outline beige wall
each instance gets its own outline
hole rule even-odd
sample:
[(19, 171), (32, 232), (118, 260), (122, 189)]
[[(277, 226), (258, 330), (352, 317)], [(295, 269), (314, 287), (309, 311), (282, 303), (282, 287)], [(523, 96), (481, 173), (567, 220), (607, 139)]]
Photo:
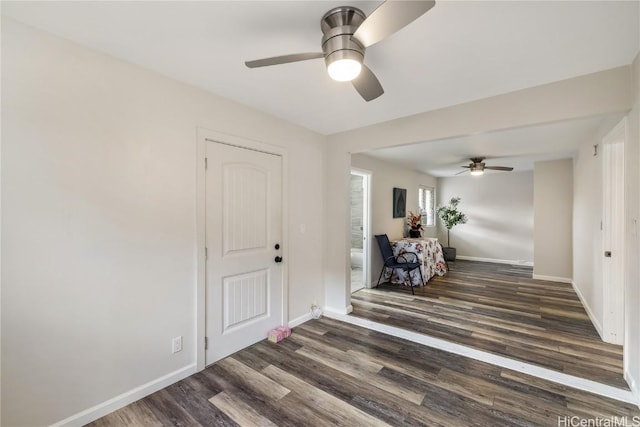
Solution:
[[(200, 127), (284, 147), (289, 153), (289, 255), (288, 263), (290, 318), (306, 315), (313, 300), (323, 303), (323, 199), (326, 138), (259, 112), (3, 18), (2, 33), (2, 426), (46, 426), (169, 374), (195, 365), (196, 231), (196, 129)], [(183, 335), (183, 352), (171, 354), (171, 338)], [(302, 222), (307, 225), (304, 236), (299, 228)]]
[[(409, 211), (418, 212), (418, 189), (420, 185), (436, 188), (436, 179), (432, 176), (413, 171), (363, 154), (353, 154), (351, 158), (351, 166), (372, 172), (371, 187), (371, 272), (370, 276), (374, 283), (379, 276), (382, 266), (382, 258), (377, 245), (373, 237), (377, 234), (387, 234), (391, 240), (398, 239), (405, 236), (406, 218), (393, 218), (392, 211), (392, 196), (394, 187), (407, 189), (407, 202), (406, 209), (408, 215)], [(423, 232), (423, 236), (436, 237), (436, 227), (427, 227)]]
[[(465, 176), (438, 178), (438, 205), (447, 204), (452, 197), (461, 197), (460, 210), (468, 216), (468, 223), (453, 227), (450, 233), (451, 246), (456, 247), (458, 256), (482, 259), (486, 261), (525, 263), (531, 264), (533, 260), (533, 172), (517, 172), (487, 173), (481, 176)], [(438, 221), (440, 241), (446, 246), (446, 228)]]
[(545, 279), (556, 279), (571, 282), (573, 270), (572, 240), (573, 202), (573, 163), (572, 159), (536, 162), (534, 166), (534, 277)]
[(593, 140), (587, 140), (580, 148), (574, 160), (573, 222), (573, 277), (574, 285), (579, 293), (594, 324), (600, 333), (602, 332), (602, 318), (603, 314), (602, 297), (602, 232), (601, 227), (603, 202), (602, 187), (602, 157), (593, 155), (593, 145), (598, 143), (594, 135)]

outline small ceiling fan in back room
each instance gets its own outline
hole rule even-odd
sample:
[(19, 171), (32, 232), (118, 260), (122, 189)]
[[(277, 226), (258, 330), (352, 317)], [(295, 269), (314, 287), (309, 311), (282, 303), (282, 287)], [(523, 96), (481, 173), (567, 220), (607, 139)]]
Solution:
[(370, 101), (379, 97), (384, 93), (382, 86), (375, 75), (364, 63), (365, 50), (375, 44), (403, 28), (435, 6), (435, 0), (415, 1), (402, 1), (388, 0), (383, 3), (367, 17), (360, 9), (350, 6), (344, 6), (331, 9), (322, 18), (320, 24), (323, 35), (321, 41), (322, 52), (311, 52), (285, 55), (244, 62), (247, 67), (254, 68), (315, 59), (324, 58), (328, 73), (331, 78), (338, 81), (351, 81), (354, 87), (364, 100)]
[[(501, 166), (486, 166), (484, 162), (483, 163), (484, 158), (478, 157), (470, 158), (471, 162), (468, 166), (461, 166), (464, 168), (468, 168), (471, 175), (475, 176), (484, 174), (485, 169), (486, 170), (509, 171), (513, 171), (513, 167)], [(468, 171), (461, 171), (455, 175), (459, 175)]]

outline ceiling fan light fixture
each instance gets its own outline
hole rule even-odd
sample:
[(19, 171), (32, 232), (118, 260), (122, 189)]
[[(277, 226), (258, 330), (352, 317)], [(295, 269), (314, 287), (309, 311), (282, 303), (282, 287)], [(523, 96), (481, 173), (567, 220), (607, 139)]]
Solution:
[(470, 168), (470, 175), (475, 176), (479, 176), (484, 174), (484, 168), (474, 164)]
[(363, 56), (358, 52), (346, 49), (333, 52), (326, 57), (327, 71), (329, 75), (333, 80), (342, 82), (354, 80), (360, 73), (362, 69), (362, 64)]
[(346, 81), (350, 81), (356, 78), (360, 73), (362, 68), (362, 64), (356, 60), (350, 59), (340, 59), (329, 64), (327, 68), (329, 76), (334, 80), (343, 82)]
[(248, 69), (309, 60), (324, 57), (328, 73), (334, 81), (351, 81), (354, 88), (366, 102), (376, 99), (385, 92), (374, 72), (363, 63), (366, 48), (394, 34), (424, 14), (435, 5), (436, 0), (408, 1), (389, 1), (385, 0), (367, 17), (364, 12), (354, 6), (343, 6), (334, 8), (325, 13), (321, 20), (320, 25), (323, 35), (321, 40), (322, 52), (310, 52), (277, 56), (244, 62)]

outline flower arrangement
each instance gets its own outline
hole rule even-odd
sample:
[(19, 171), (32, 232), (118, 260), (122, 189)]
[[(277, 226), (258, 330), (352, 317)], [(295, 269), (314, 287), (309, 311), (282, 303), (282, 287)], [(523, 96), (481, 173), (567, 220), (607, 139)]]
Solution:
[(414, 214), (414, 213), (410, 211), (408, 216), (407, 219), (407, 224), (413, 229), (422, 230), (421, 219), (422, 215), (418, 214)]

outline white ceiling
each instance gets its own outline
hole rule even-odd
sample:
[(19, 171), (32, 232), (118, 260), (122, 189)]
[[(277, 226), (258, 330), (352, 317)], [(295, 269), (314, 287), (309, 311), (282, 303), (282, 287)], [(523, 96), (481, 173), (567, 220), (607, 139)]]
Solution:
[[(622, 114), (611, 114), (588, 118), (493, 132), (489, 133), (431, 141), (425, 143), (382, 149), (365, 153), (370, 156), (398, 164), (404, 167), (439, 177), (450, 177), (466, 170), (461, 176), (468, 176), (468, 170), (461, 167), (470, 164), (470, 157), (485, 157), (486, 166), (512, 166), (515, 172), (532, 170), (536, 161), (552, 160), (572, 157), (580, 145), (591, 141), (596, 144), (595, 136), (600, 132), (600, 127), (604, 124), (614, 124), (621, 119)], [(508, 173), (488, 170), (485, 173)]]
[[(433, 9), (402, 30), (367, 50), (365, 62), (375, 72), (385, 89), (383, 96), (369, 103), (362, 100), (349, 83), (334, 82), (327, 76), (322, 59), (255, 69), (246, 68), (243, 61), (277, 55), (320, 50), (320, 17), (333, 7), (351, 3), (369, 15), (380, 1), (188, 1), (26, 2), (1, 1), (1, 13), (6, 16), (266, 112), (326, 135), (427, 111), (628, 64), (634, 59), (640, 44), (640, 1), (438, 1)], [(431, 142), (428, 150), (441, 149), (439, 156), (455, 163), (472, 155), (503, 156), (498, 163), (515, 163), (514, 156), (542, 155), (540, 144), (533, 154), (526, 142), (556, 133), (569, 133), (568, 127), (575, 124), (574, 134), (598, 126), (592, 121), (553, 125), (550, 129), (522, 129), (477, 137)], [(376, 153), (400, 161), (420, 157), (428, 160), (424, 147), (407, 147)], [(548, 150), (566, 153), (574, 150), (565, 138), (557, 138), (556, 145), (546, 144)], [(450, 173), (445, 164), (426, 166), (427, 160), (415, 167), (436, 174)]]

